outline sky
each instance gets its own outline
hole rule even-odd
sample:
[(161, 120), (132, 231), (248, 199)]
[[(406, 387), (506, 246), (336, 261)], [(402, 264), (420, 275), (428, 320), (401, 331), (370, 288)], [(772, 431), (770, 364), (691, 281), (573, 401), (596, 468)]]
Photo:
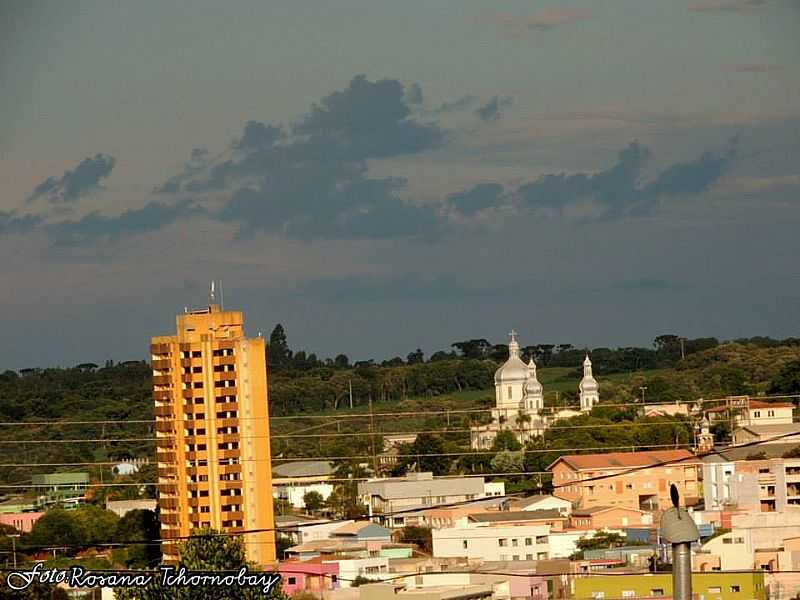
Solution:
[(291, 348), (361, 359), (385, 359), (421, 348), (428, 354), (470, 337), (503, 343), (513, 327), (523, 344), (570, 343), (579, 347), (650, 345), (657, 334), (719, 337), (800, 336), (800, 2), (793, 0), (558, 1), (468, 0), (210, 1), (7, 0), (0, 5), (0, 273), (0, 370), (148, 358), (149, 336), (172, 333), (176, 314), (207, 304), (210, 280), (222, 280), (226, 308), (244, 310), (249, 335), (266, 334), (282, 322)]

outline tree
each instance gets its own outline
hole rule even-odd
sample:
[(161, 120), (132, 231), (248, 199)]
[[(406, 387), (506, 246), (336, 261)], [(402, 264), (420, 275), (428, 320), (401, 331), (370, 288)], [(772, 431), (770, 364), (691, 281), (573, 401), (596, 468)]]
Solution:
[(288, 346), (286, 333), (282, 325), (279, 322), (275, 327), (270, 335), (269, 346), (269, 365), (273, 368), (283, 368), (289, 365), (292, 354)]
[(499, 473), (523, 472), (524, 466), (525, 457), (523, 452), (516, 452), (508, 450), (503, 450), (495, 455), (491, 462), (491, 467), (494, 472)]
[(161, 558), (160, 546), (158, 542), (160, 535), (160, 524), (158, 517), (154, 511), (143, 509), (134, 509), (126, 513), (117, 523), (114, 535), (114, 542), (123, 543), (134, 541), (145, 542), (141, 544), (132, 544), (128, 546), (124, 563), (130, 568), (152, 568), (160, 562)]
[(110, 542), (118, 525), (119, 518), (117, 514), (113, 512), (91, 504), (85, 504), (74, 510), (69, 513), (72, 518), (78, 525), (82, 529), (86, 545)]
[(318, 491), (310, 490), (304, 494), (303, 499), (306, 511), (310, 513), (314, 513), (320, 510), (324, 505), (324, 498)]
[(23, 537), (23, 545), (38, 548), (56, 546), (68, 546), (72, 547), (86, 545), (86, 533), (70, 512), (62, 509), (55, 508), (48, 511), (39, 519), (35, 522), (30, 533)]
[(412, 352), (407, 355), (407, 364), (419, 364), (424, 362), (424, 354), (421, 349), (417, 348), (416, 351)]
[(350, 364), (349, 359), (345, 354), (338, 354), (334, 360), (334, 366), (339, 369), (349, 368)]
[(492, 348), (492, 345), (485, 339), (473, 339), (466, 341), (452, 343), (451, 346), (460, 351), (463, 358), (483, 359), (488, 355)]
[(577, 540), (576, 544), (577, 552), (573, 555), (572, 559), (582, 559), (584, 551), (588, 550), (605, 549), (609, 549), (629, 545), (645, 545), (645, 543), (627, 539), (627, 537), (617, 533), (611, 532), (600, 531), (590, 538), (584, 538)]
[[(255, 570), (255, 565), (249, 564), (246, 559), (243, 543), (240, 537), (228, 536), (209, 528), (194, 531), (189, 539), (179, 546), (180, 559), (175, 569), (183, 567), (188, 571), (225, 571), (229, 574), (236, 574), (243, 566)], [(217, 598), (227, 600), (253, 600), (257, 599), (288, 600), (280, 585), (273, 586), (267, 594), (257, 587), (250, 588), (234, 586), (223, 588), (214, 588), (207, 586), (177, 587), (163, 587), (157, 580), (145, 588), (115, 588), (114, 592), (117, 600), (165, 600), (170, 597), (179, 600), (204, 600), (208, 598)]]
[(351, 582), (351, 587), (358, 587), (365, 584), (373, 583), (377, 583), (380, 581), (374, 579), (368, 578), (361, 575), (357, 575)]
[(492, 450), (497, 451), (519, 451), (522, 447), (522, 446), (512, 431), (507, 429), (505, 429), (497, 433), (493, 443)]
[(406, 526), (400, 530), (398, 537), (401, 543), (411, 543), (415, 544), (423, 551), (429, 554), (432, 554), (432, 528), (416, 526)]
[[(449, 469), (449, 462), (446, 456), (439, 456), (445, 452), (443, 441), (440, 436), (434, 434), (424, 433), (420, 433), (410, 446), (408, 452), (400, 452), (415, 455), (419, 471), (429, 471), (436, 475), (444, 475)], [(414, 458), (406, 459), (407, 460), (414, 460)]]
[(768, 393), (773, 394), (800, 394), (800, 361), (793, 361), (786, 364), (770, 382), (768, 389)]
[(31, 585), (24, 590), (12, 590), (6, 581), (7, 573), (0, 571), (0, 598), (3, 600), (68, 600), (70, 597), (65, 589), (53, 585), (41, 583), (35, 580)]

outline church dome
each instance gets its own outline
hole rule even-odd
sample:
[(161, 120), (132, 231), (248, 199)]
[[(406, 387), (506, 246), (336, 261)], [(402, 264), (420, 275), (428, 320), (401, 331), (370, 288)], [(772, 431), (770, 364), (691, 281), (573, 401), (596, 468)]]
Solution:
[(495, 373), (495, 384), (518, 382), (524, 382), (528, 376), (528, 366), (519, 358), (519, 345), (516, 340), (516, 332), (512, 331), (510, 335), (511, 339), (509, 345), (509, 358)]
[(536, 366), (532, 358), (531, 358), (528, 365), (528, 375), (524, 390), (526, 396), (537, 396), (542, 394), (543, 390), (543, 386), (538, 380), (536, 374)]
[(587, 354), (583, 363), (584, 375), (579, 385), (579, 390), (582, 392), (598, 392), (599, 386), (592, 374), (592, 364), (588, 354)]

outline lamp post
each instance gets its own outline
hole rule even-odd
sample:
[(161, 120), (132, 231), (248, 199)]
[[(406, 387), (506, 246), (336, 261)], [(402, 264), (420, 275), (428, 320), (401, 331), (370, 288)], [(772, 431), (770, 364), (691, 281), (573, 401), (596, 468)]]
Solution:
[(642, 404), (646, 403), (645, 402), (645, 391), (647, 390), (647, 386), (640, 386), (639, 388), (641, 391), (642, 397), (641, 395), (642, 400)]

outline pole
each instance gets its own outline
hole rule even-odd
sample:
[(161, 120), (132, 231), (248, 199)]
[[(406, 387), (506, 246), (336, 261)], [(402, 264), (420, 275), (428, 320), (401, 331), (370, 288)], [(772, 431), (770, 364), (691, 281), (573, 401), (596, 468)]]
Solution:
[(691, 563), (691, 542), (672, 543), (673, 557), (673, 600), (692, 600)]
[(16, 543), (16, 538), (20, 536), (18, 534), (16, 535), (10, 535), (12, 542), (13, 564), (15, 570), (17, 567)]
[(354, 408), (353, 407), (352, 383), (352, 382), (351, 378), (348, 380), (349, 384), (349, 401), (350, 409)]

